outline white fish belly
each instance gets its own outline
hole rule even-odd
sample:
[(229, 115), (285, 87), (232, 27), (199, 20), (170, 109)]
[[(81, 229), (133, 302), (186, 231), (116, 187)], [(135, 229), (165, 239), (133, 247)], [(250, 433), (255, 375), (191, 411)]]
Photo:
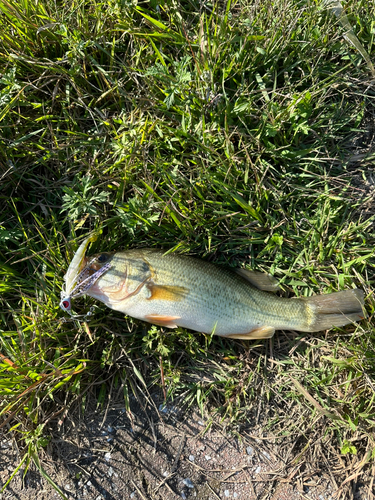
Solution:
[(222, 336), (233, 334), (244, 334), (249, 332), (254, 329), (264, 325), (260, 322), (250, 319), (248, 313), (245, 318), (242, 310), (241, 312), (238, 307), (228, 304), (225, 308), (213, 307), (212, 304), (206, 304), (204, 298), (200, 301), (184, 300), (174, 302), (162, 300), (150, 300), (138, 297), (127, 299), (117, 304), (113, 304), (107, 303), (108, 306), (123, 313), (138, 319), (151, 322), (154, 322), (147, 317), (158, 317), (156, 316), (175, 318), (172, 324), (208, 334), (216, 333), (214, 334)]

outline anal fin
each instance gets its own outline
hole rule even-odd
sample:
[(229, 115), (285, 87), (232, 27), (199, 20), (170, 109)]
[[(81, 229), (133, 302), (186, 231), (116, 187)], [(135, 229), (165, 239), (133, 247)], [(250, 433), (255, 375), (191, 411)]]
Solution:
[(257, 339), (265, 339), (270, 338), (274, 335), (275, 331), (275, 328), (266, 326), (255, 328), (254, 329), (246, 333), (236, 334), (225, 335), (226, 338), (246, 340)]

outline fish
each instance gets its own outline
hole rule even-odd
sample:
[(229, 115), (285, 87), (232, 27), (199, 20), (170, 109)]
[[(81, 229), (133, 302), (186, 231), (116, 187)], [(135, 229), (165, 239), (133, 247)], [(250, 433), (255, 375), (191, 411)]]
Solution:
[(290, 330), (306, 332), (317, 332), (359, 321), (364, 318), (364, 292), (360, 289), (352, 289), (327, 294), (296, 298), (284, 298), (269, 292), (276, 289), (275, 279), (266, 274), (244, 269), (232, 269), (195, 258), (148, 248), (98, 254), (84, 258), (77, 281), (94, 277), (93, 282), (84, 287), (84, 294), (100, 301), (110, 308), (130, 316), (159, 326), (171, 328), (181, 327), (207, 334), (213, 334), (234, 339), (262, 339), (272, 337), (276, 330)]

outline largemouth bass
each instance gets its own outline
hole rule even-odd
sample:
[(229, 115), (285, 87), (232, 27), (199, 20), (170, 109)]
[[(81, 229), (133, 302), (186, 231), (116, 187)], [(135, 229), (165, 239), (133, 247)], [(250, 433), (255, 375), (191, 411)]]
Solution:
[(173, 254), (164, 254), (161, 250), (147, 249), (136, 249), (122, 252), (104, 253), (85, 258), (83, 266), (75, 282), (87, 283), (81, 292), (101, 301), (109, 307), (138, 319), (169, 328), (183, 327), (205, 333), (240, 339), (270, 338), (276, 330), (294, 330), (306, 332), (317, 332), (364, 319), (364, 294), (362, 290), (356, 289), (305, 298), (282, 298), (265, 291), (274, 287), (267, 275), (244, 270), (232, 270), (190, 257)]

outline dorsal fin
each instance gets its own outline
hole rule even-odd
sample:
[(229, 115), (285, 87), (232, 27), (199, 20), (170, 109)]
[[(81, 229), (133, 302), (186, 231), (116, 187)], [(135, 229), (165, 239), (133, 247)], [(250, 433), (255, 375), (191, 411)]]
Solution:
[(252, 284), (252, 285), (260, 290), (267, 291), (275, 292), (280, 290), (277, 279), (271, 275), (257, 271), (253, 271), (241, 268), (235, 270), (235, 272), (244, 278)]

